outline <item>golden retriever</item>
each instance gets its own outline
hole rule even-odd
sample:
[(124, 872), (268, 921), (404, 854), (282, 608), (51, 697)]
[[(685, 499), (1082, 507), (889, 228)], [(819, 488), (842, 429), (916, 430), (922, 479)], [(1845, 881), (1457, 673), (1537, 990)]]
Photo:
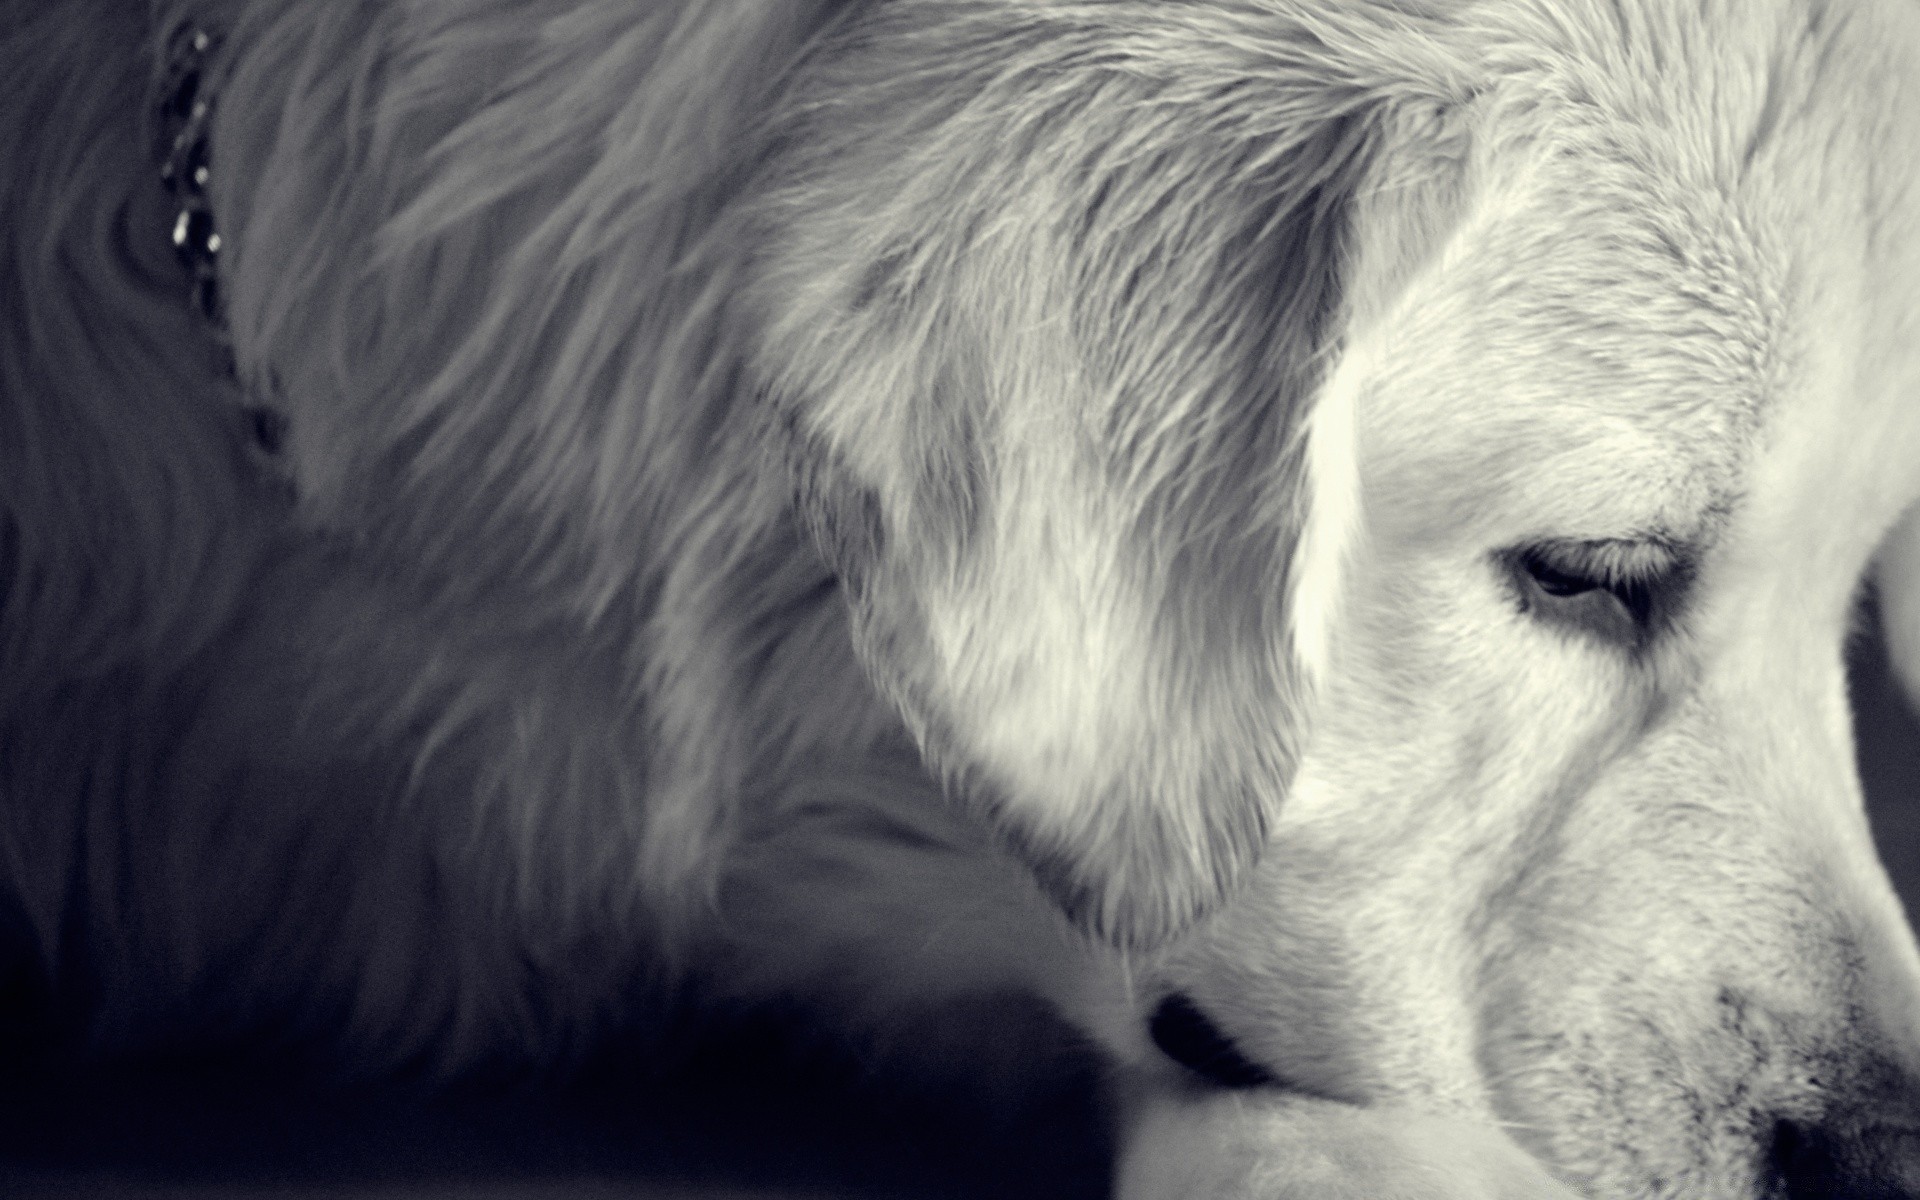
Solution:
[(1896, 658), (1920, 680), (1920, 517), (1893, 532), (1920, 494), (1920, 4), (1884, 0), (9, 0), (0, 30), (6, 236), (0, 247), (0, 832), (10, 973), (32, 977), (94, 1052), (272, 1028), (363, 1069), (575, 1054), (688, 972), (733, 1001), (803, 996), (828, 1019), (870, 1028), (927, 999), (1011, 987), (1044, 997), (1109, 1049), (1128, 1114), (1116, 1186), (1123, 1197), (1920, 1197), (1920, 956), (1869, 840), (1851, 757), (1841, 646), (1876, 550)]

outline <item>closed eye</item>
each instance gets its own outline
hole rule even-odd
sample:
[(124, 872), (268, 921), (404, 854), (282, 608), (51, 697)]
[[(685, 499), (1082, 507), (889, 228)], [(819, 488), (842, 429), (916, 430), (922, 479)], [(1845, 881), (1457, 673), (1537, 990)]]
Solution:
[(1637, 646), (1645, 642), (1670, 600), (1679, 572), (1679, 559), (1670, 548), (1657, 541), (1545, 541), (1510, 551), (1506, 557), (1522, 611), (1548, 623), (1623, 645)]

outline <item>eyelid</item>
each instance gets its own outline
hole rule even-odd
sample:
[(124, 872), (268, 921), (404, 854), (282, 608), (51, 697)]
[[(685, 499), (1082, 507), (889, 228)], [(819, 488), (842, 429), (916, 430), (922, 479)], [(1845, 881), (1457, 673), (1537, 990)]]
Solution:
[(1563, 629), (1577, 629), (1611, 642), (1639, 649), (1671, 621), (1687, 593), (1693, 560), (1684, 548), (1658, 536), (1590, 539), (1546, 538), (1515, 549), (1508, 559), (1522, 610)]
[(1556, 567), (1611, 585), (1643, 584), (1653, 582), (1677, 569), (1683, 560), (1678, 551), (1661, 538), (1612, 538), (1587, 540), (1551, 539), (1535, 542), (1531, 549)]

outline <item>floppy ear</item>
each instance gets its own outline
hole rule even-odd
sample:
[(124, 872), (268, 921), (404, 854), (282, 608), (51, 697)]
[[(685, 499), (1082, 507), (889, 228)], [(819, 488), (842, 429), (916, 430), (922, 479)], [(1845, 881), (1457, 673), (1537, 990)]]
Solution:
[(1203, 912), (1257, 854), (1295, 763), (1304, 686), (1290, 639), (1289, 596), (1301, 588), (1296, 551), (1308, 515), (1306, 463), (1339, 456), (1309, 444), (1309, 402), (1338, 329), (1348, 208), (1384, 113), (1363, 50), (1397, 40), (1316, 17), (1143, 2), (1064, 6), (909, 0), (889, 5), (821, 49), (800, 78), (756, 221), (756, 369), (784, 415), (804, 507), (851, 600), (861, 654), (956, 792), (987, 814), (1077, 919), (1124, 944), (1152, 945)]
[(1916, 710), (1920, 712), (1920, 504), (1907, 512), (1883, 545), (1876, 566), (1881, 621), (1893, 666)]

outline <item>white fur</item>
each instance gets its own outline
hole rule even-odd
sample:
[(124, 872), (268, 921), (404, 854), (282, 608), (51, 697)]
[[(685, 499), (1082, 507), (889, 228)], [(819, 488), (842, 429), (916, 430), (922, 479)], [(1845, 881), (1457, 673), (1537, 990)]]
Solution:
[(1181, 1196), (1217, 1197), (1221, 1200), (1465, 1200), (1572, 1200), (1576, 1194), (1552, 1179), (1516, 1145), (1493, 1129), (1388, 1107), (1371, 1111), (1290, 1096), (1194, 1095), (1159, 1097), (1133, 1126), (1121, 1167), (1117, 1200)]
[[(1122, 1195), (1555, 1195), (1753, 1200), (1778, 1191), (1775, 1129), (1827, 1130), (1857, 1185), (1914, 1178), (1883, 1131), (1920, 1100), (1920, 956), (1872, 851), (1851, 766), (1839, 645), (1868, 558), (1920, 496), (1920, 29), (1901, 0), (1546, 4), (1073, 0), (450, 0), (438, 4), (164, 0), (146, 21), (108, 0), (66, 0), (0, 24), (4, 127), (0, 287), (0, 891), (61, 1003), (66, 968), (92, 981), (80, 1022), (97, 1052), (270, 1032), (327, 1046), (350, 1071), (569, 1061), (683, 987), (731, 1003), (800, 1000), (858, 1041), (961, 996), (1012, 988), (1041, 996), (1109, 1048), (1131, 1093)], [(212, 163), (236, 381), (180, 296), (146, 132), (158, 28), (183, 15), (224, 23)], [(1147, 1039), (1147, 1015), (1178, 989), (1277, 1083), (1241, 1097), (1180, 1081)], [(1583, 548), (1604, 569), (1676, 563), (1645, 629), (1603, 594), (1529, 590), (1528, 553)], [(1895, 652), (1915, 676), (1911, 531), (1879, 560)], [(249, 457), (243, 400), (287, 413), (289, 495)]]
[(1358, 472), (1358, 429), (1359, 392), (1374, 366), (1364, 348), (1350, 345), (1314, 405), (1303, 431), (1306, 442), (1305, 469), (1311, 494), (1292, 565), (1293, 587), (1290, 604), (1290, 645), (1309, 684), (1322, 687), (1333, 677), (1334, 661), (1330, 638), (1341, 603), (1349, 553), (1364, 527)]

